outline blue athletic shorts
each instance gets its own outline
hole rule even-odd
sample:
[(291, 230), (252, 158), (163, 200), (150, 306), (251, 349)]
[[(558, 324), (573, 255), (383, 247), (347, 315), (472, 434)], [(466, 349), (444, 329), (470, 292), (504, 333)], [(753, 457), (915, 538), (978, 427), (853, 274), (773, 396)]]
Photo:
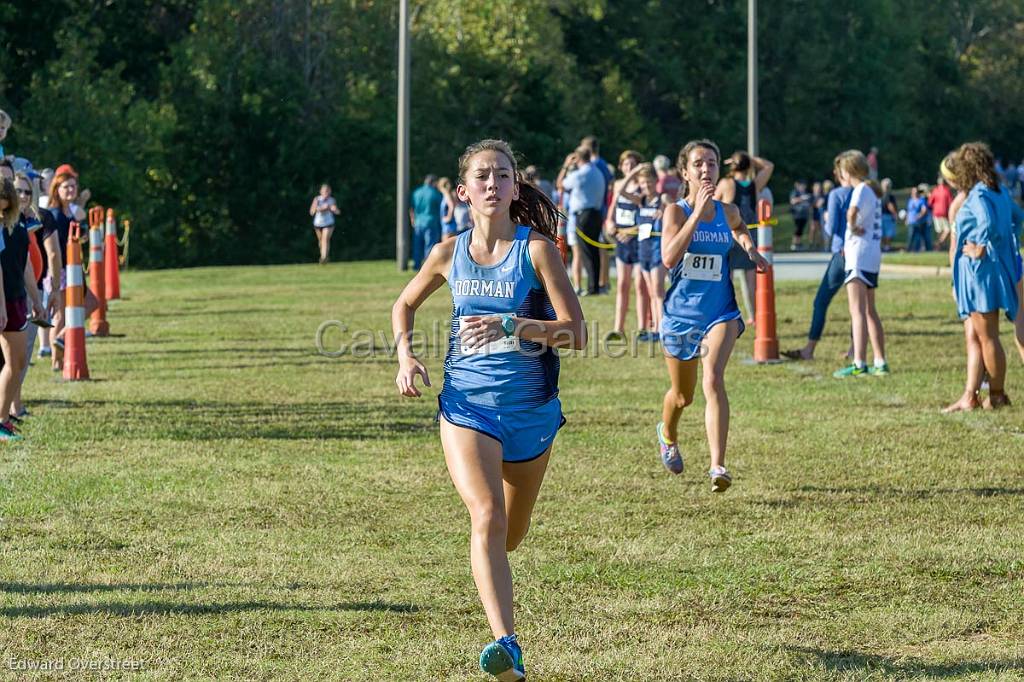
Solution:
[(704, 357), (706, 350), (703, 342), (706, 336), (714, 326), (728, 322), (734, 319), (738, 321), (738, 336), (742, 335), (745, 329), (745, 325), (740, 312), (737, 310), (725, 313), (713, 320), (705, 322), (700, 322), (692, 320), (683, 320), (667, 315), (663, 317), (660, 332), (660, 340), (664, 352), (681, 361), (687, 361)]
[(565, 423), (560, 401), (557, 397), (538, 407), (512, 410), (486, 407), (439, 396), (439, 416), (453, 425), (474, 430), (499, 441), (502, 445), (503, 461), (516, 463), (530, 461), (543, 455), (550, 447), (558, 431)]
[(661, 254), (661, 237), (653, 237), (648, 239), (638, 242), (638, 257), (641, 268), (645, 271), (652, 271), (662, 265)]
[(616, 241), (615, 246), (615, 256), (617, 260), (629, 265), (633, 265), (638, 263), (638, 241), (635, 236), (625, 243)]

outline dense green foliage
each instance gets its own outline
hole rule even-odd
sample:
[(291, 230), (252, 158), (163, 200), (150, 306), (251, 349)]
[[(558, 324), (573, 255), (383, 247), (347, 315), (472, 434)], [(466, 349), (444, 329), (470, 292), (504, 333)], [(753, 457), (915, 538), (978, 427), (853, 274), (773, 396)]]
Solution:
[[(306, 210), (315, 185), (327, 178), (345, 211), (334, 253), (343, 258), (386, 257), (393, 253), (395, 88), (397, 3), (392, 0), (175, 0), (142, 3), (119, 0), (10, 0), (0, 8), (0, 105), (16, 117), (6, 147), (43, 165), (75, 163), (99, 202), (120, 207), (136, 220), (135, 262), (146, 266), (294, 261), (314, 254)], [(606, 158), (627, 147), (672, 155), (687, 138), (708, 135), (729, 151), (745, 142), (746, 2), (631, 0), (413, 0), (412, 170), (414, 179), (428, 172), (453, 175), (456, 156), (467, 143), (485, 136), (504, 136), (531, 162), (552, 170), (579, 137), (592, 132), (601, 138)], [(931, 178), (941, 154), (966, 138), (988, 139), (998, 152), (1020, 158), (1024, 136), (1024, 6), (1017, 0), (797, 0), (760, 4), (761, 152), (778, 163), (777, 192), (794, 176), (825, 176), (836, 150), (878, 145), (883, 172), (903, 184)]]

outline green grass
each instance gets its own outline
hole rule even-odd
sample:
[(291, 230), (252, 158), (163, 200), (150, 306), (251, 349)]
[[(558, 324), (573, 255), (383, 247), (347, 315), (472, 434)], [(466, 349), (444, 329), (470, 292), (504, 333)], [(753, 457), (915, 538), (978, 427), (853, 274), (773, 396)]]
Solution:
[[(468, 516), (449, 482), (433, 420), (442, 371), (438, 347), (429, 348), (434, 389), (418, 402), (399, 398), (394, 385), (395, 363), (388, 358), (322, 357), (315, 352), (314, 335), (322, 320), (342, 320), (350, 329), (387, 329), (390, 304), (406, 277), (387, 262), (129, 273), (109, 318), (116, 337), (89, 341), (90, 383), (62, 384), (38, 361), (24, 390), (33, 416), (23, 443), (3, 447), (1, 465), (0, 649), (7, 660), (142, 660), (141, 679), (480, 680), (474, 659), (489, 635), (468, 565)], [(743, 336), (727, 373), (732, 409), (729, 461), (736, 485), (722, 497), (708, 493), (702, 397), (683, 416), (681, 431), (689, 468), (681, 478), (667, 475), (658, 460), (653, 430), (667, 378), (660, 357), (573, 357), (563, 360), (561, 388), (568, 424), (560, 433), (529, 537), (512, 557), (520, 634), (533, 680), (743, 680), (1022, 679), (1024, 642), (1021, 578), (1024, 565), (1024, 442), (1019, 409), (946, 417), (938, 409), (959, 395), (963, 378), (962, 337), (943, 278), (884, 282), (878, 296), (890, 343), (891, 378), (835, 381), (830, 376), (846, 343), (845, 297), (836, 298), (817, 362), (759, 367), (748, 364), (754, 333)], [(817, 282), (783, 284), (778, 303), (782, 347), (801, 344)], [(447, 316), (451, 302), (442, 290), (420, 312), (422, 329)], [(609, 324), (612, 299), (583, 299), (588, 319)], [(1017, 397), (1021, 365), (1004, 322), (1012, 396)]]
[(931, 267), (949, 267), (949, 257), (947, 251), (938, 252), (933, 251), (929, 252), (891, 252), (883, 255), (883, 263), (887, 264), (910, 265), (917, 265)]

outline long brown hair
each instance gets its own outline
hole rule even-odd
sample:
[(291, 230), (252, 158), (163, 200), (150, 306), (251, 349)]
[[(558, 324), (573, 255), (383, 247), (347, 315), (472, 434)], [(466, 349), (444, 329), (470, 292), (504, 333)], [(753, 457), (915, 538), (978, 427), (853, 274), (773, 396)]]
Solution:
[(20, 207), (19, 198), (15, 190), (14, 182), (10, 179), (5, 177), (0, 180), (0, 199), (6, 199), (8, 203), (7, 208), (0, 215), (0, 222), (9, 232), (17, 222), (20, 215)]
[(982, 142), (963, 143), (956, 151), (955, 173), (961, 190), (969, 192), (980, 181), (994, 191), (999, 191), (999, 186), (994, 167), (994, 156), (988, 145)]
[(519, 188), (519, 198), (512, 201), (510, 208), (510, 216), (515, 223), (525, 225), (553, 241), (557, 238), (557, 226), (560, 215), (558, 209), (549, 197), (535, 185), (527, 181), (519, 170), (513, 151), (506, 141), (494, 139), (485, 139), (469, 145), (459, 159), (459, 181), (465, 185), (470, 160), (479, 153), (486, 151), (496, 151), (506, 156), (511, 164), (514, 176)]
[(683, 146), (678, 155), (676, 166), (682, 182), (682, 187), (680, 197), (684, 197), (688, 196), (689, 192), (688, 184), (685, 178), (685, 171), (689, 153), (697, 148), (704, 148), (713, 151), (716, 157), (716, 161), (721, 165), (721, 153), (717, 144), (708, 139), (699, 139), (690, 141)]
[(64, 172), (55, 176), (51, 182), (48, 194), (49, 198), (49, 202), (48, 207), (52, 209), (57, 208), (64, 209), (63, 203), (59, 197), (59, 186), (69, 179), (75, 179), (77, 184), (78, 178), (73, 174)]

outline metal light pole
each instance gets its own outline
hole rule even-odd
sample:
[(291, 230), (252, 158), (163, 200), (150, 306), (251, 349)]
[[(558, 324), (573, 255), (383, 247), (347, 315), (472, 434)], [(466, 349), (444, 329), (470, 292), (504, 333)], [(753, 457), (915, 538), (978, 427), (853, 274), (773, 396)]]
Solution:
[(409, 150), (410, 68), (409, 17), (408, 0), (400, 0), (399, 21), (398, 87), (397, 122), (396, 231), (396, 257), (398, 269), (402, 272), (408, 268), (408, 250), (407, 235), (409, 222), (408, 213), (409, 189)]
[(748, 0), (748, 115), (747, 119), (748, 131), (747, 149), (750, 154), (756, 156), (759, 150), (758, 109), (757, 68), (757, 0)]

